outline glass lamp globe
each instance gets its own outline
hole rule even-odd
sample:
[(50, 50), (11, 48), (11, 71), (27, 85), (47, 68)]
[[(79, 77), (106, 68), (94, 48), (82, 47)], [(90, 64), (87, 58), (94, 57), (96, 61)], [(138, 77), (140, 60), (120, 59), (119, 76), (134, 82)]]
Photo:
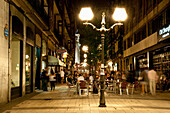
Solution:
[(79, 17), (80, 19), (85, 21), (86, 19), (86, 21), (91, 20), (94, 16), (92, 11), (90, 7), (84, 7), (86, 8), (82, 8), (79, 14)]
[(127, 18), (127, 14), (125, 8), (116, 8), (113, 15), (113, 19), (116, 21), (125, 21)]

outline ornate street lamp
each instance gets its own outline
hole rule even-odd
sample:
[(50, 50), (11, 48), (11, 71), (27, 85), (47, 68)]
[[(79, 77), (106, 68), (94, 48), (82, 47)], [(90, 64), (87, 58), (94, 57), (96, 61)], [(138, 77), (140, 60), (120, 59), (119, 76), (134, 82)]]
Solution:
[[(91, 23), (87, 22), (93, 18), (93, 16), (94, 16), (92, 11), (90, 7), (85, 7), (87, 8), (82, 8), (80, 12), (79, 16), (81, 20), (86, 21), (82, 24), (87, 25), (89, 25), (93, 27), (93, 29), (97, 30), (95, 31), (99, 31), (101, 32), (101, 36), (102, 50), (102, 59), (101, 70), (100, 85), (101, 89), (100, 90), (100, 103), (99, 107), (106, 107), (105, 101), (104, 90), (105, 90), (104, 87), (104, 74), (105, 76), (104, 71), (104, 40), (105, 36), (104, 33), (109, 31), (115, 27), (113, 26), (119, 25), (123, 25), (123, 23), (119, 22), (112, 25), (109, 29), (105, 28), (105, 14), (103, 11), (102, 16), (101, 28), (98, 29), (98, 28)], [(113, 19), (117, 21), (122, 21), (126, 20), (127, 16), (127, 14), (125, 8), (116, 8), (113, 15)]]

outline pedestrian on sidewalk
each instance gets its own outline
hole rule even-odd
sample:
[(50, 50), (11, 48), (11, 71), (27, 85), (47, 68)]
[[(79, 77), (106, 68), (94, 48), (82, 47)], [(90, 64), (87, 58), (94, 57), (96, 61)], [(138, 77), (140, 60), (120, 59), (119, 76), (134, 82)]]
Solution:
[(64, 69), (61, 69), (60, 74), (61, 80), (61, 84), (63, 84), (64, 78), (64, 74), (65, 74), (63, 70)]
[(51, 87), (51, 91), (55, 90), (55, 85), (56, 79), (56, 75), (53, 70), (52, 68), (51, 70), (51, 74), (49, 75), (49, 79)]
[[(143, 95), (148, 92), (147, 88), (148, 84), (148, 70), (147, 69), (143, 69), (139, 76), (138, 80), (141, 80), (140, 81), (141, 86), (142, 84), (142, 88), (141, 95)], [(141, 79), (139, 79), (139, 78), (140, 78)]]
[(43, 70), (43, 71), (41, 75), (42, 81), (42, 87), (43, 91), (47, 91), (48, 82), (48, 78), (47, 67)]
[(157, 94), (156, 93), (156, 81), (158, 80), (158, 76), (156, 71), (152, 68), (149, 72), (148, 70), (148, 76), (150, 89), (150, 93), (153, 95)]

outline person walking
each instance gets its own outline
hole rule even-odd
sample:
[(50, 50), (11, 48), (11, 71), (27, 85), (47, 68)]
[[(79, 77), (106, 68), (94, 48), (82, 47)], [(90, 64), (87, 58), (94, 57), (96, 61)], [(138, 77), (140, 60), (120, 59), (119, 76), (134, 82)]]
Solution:
[(51, 91), (55, 90), (55, 86), (56, 78), (55, 80), (56, 76), (56, 75), (52, 69), (51, 70), (51, 74), (49, 75), (49, 79), (51, 87)]
[(156, 81), (158, 80), (158, 76), (155, 70), (153, 68), (149, 71), (148, 72), (148, 76), (150, 89), (150, 93), (153, 95), (157, 94), (156, 93)]
[(48, 77), (47, 73), (48, 75), (47, 70), (47, 66), (43, 71), (41, 76), (42, 80), (42, 87), (43, 91), (47, 91), (48, 81)]
[(64, 78), (64, 74), (65, 74), (63, 70), (64, 69), (61, 69), (60, 74), (61, 80), (61, 84), (63, 84)]
[(147, 88), (148, 82), (148, 70), (147, 69), (143, 69), (140, 75), (139, 74), (139, 78), (141, 78), (140, 83), (142, 86), (142, 90), (141, 95), (143, 95), (148, 92)]

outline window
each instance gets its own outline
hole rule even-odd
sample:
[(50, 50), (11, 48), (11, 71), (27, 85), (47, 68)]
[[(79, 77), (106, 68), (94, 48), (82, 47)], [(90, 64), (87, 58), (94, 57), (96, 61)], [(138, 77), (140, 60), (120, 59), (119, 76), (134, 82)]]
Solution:
[(170, 15), (169, 11), (170, 13), (170, 8), (166, 10), (166, 24), (170, 23)]
[(148, 23), (148, 35), (149, 37), (152, 33), (152, 21)]
[(128, 47), (129, 49), (132, 45), (132, 36), (127, 39), (128, 43)]
[(31, 68), (32, 63), (31, 65), (32, 59), (32, 47), (30, 45), (26, 44), (26, 51), (25, 64), (25, 68), (26, 82), (26, 86), (29, 85), (31, 85), (32, 81), (31, 80), (31, 76), (32, 78), (31, 72), (32, 71)]
[(153, 0), (153, 5), (155, 8), (156, 5), (156, 1), (158, 0)]
[(151, 10), (152, 8), (152, 0), (147, 0), (147, 1), (146, 4), (147, 2), (146, 8), (148, 14)]
[(123, 45), (125, 51), (126, 49), (126, 40), (124, 40), (123, 44), (124, 42), (124, 47)]
[(142, 39), (145, 39), (146, 37), (146, 26), (144, 26), (141, 31)]
[(139, 43), (137, 42), (141, 41), (142, 37), (141, 39), (141, 32), (139, 30), (136, 34), (135, 32), (134, 39), (134, 44)]
[(11, 45), (12, 50), (11, 65), (12, 65), (11, 68), (11, 85), (12, 89), (14, 87), (19, 87), (20, 85), (20, 74), (21, 62), (20, 57), (21, 59), (21, 49), (20, 44), (21, 46), (20, 40), (16, 39), (14, 40), (12, 40), (12, 44)]
[(158, 4), (163, 0), (157, 0)]

